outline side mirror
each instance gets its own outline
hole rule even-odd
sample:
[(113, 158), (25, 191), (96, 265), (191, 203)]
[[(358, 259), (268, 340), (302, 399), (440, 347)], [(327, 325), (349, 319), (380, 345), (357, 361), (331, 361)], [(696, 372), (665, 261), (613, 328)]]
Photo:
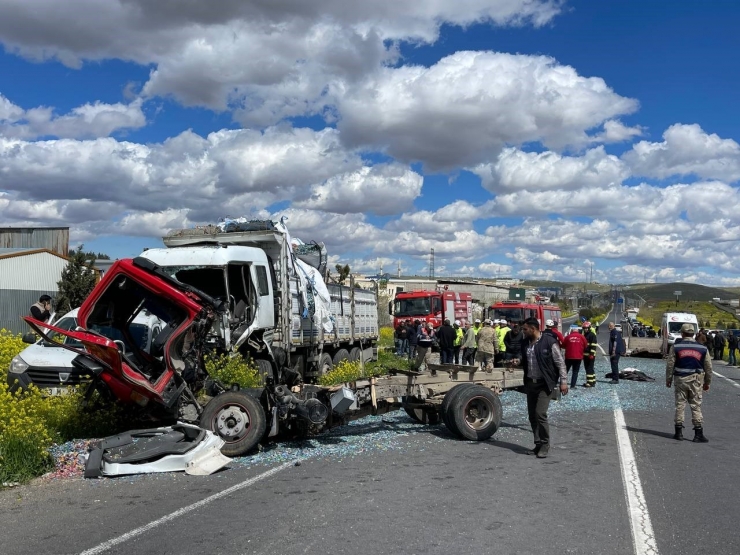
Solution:
[(28, 344), (32, 344), (36, 343), (37, 339), (37, 337), (34, 333), (30, 332), (28, 332), (22, 336), (22, 340), (23, 342)]
[(388, 311), (389, 315), (393, 315), (393, 301), (390, 301), (388, 304)]

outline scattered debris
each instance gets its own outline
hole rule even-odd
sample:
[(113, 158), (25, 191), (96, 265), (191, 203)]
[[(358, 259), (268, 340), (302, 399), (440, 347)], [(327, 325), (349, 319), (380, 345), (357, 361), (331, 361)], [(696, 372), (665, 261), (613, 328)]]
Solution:
[(227, 465), (232, 459), (221, 454), (220, 448), (224, 445), (224, 441), (211, 432), (193, 425), (179, 423), (173, 426), (143, 430), (136, 430), (103, 439), (92, 446), (86, 461), (84, 476), (90, 478), (148, 473), (183, 471), (192, 475), (209, 475)]

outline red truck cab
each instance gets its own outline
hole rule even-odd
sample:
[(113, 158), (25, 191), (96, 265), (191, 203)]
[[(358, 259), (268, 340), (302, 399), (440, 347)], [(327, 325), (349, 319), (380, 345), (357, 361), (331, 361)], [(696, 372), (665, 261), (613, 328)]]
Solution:
[(396, 294), (393, 313), (394, 317), (394, 329), (403, 320), (418, 320), (422, 322), (432, 323), (435, 329), (439, 328), (445, 319), (449, 319), (451, 323), (458, 319), (461, 323), (472, 320), (472, 295), (468, 293), (463, 293), (448, 291), (423, 291), (400, 292)]

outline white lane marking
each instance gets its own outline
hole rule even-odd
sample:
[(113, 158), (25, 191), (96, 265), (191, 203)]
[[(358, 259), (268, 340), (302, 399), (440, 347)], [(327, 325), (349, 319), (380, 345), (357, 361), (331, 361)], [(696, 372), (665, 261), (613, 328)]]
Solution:
[(617, 393), (613, 392), (615, 404), (614, 415), (617, 440), (624, 487), (629, 514), (634, 550), (636, 555), (644, 555), (649, 554), (658, 555), (658, 550), (646, 501), (644, 495), (633, 450)]
[(154, 528), (168, 522), (237, 491), (246, 488), (287, 468), (294, 465), (294, 462), (288, 462), (281, 465), (210, 496), (167, 515), (115, 538), (102, 543), (81, 553), (80, 555), (95, 555), (104, 552), (117, 545), (121, 544)]
[(713, 375), (717, 376), (726, 380), (732, 385), (736, 387), (740, 388), (740, 384), (733, 380), (715, 371), (713, 371)]

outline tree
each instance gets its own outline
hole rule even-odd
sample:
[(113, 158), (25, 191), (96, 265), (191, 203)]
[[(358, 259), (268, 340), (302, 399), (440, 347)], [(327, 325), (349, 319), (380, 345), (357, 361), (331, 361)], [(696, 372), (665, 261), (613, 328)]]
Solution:
[[(110, 260), (110, 256), (104, 253), (99, 253), (101, 252), (96, 253), (93, 251), (88, 251), (83, 253), (86, 261), (93, 261), (96, 259), (106, 260)], [(74, 256), (76, 250), (69, 250), (68, 253), (68, 257)]]
[(590, 320), (595, 315), (593, 310), (589, 308), (583, 308), (579, 310), (579, 315), (587, 320)]
[(57, 283), (58, 287), (58, 294), (56, 302), (56, 311), (60, 313), (65, 313), (74, 308), (79, 307), (95, 286), (96, 282), (96, 273), (91, 264), (86, 259), (86, 253), (82, 251), (83, 246), (81, 245), (71, 254), (67, 267), (62, 271), (61, 280)]
[(722, 320), (718, 320), (717, 323), (717, 329), (723, 329), (725, 326), (723, 321)]
[(335, 267), (338, 274), (338, 278), (337, 279), (338, 283), (342, 284), (347, 278), (350, 274), (351, 271), (349, 265), (343, 265), (337, 264)]

